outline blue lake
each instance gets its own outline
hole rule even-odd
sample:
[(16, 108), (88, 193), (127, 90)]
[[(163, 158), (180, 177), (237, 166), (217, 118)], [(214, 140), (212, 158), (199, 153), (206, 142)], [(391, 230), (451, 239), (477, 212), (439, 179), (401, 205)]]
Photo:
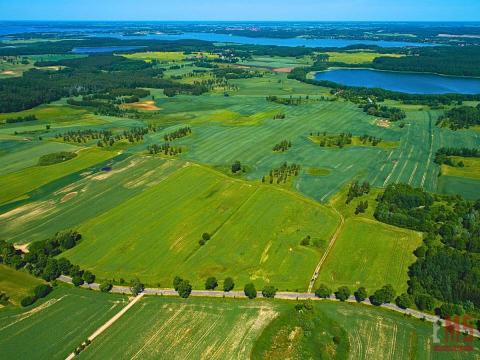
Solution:
[[(126, 36), (119, 34), (109, 34), (112, 36), (122, 39), (144, 39), (167, 40), (174, 40), (189, 39), (200, 40), (223, 43), (233, 43), (255, 45), (270, 45), (296, 47), (300, 46), (309, 47), (344, 47), (352, 45), (375, 45), (382, 47), (432, 46), (433, 44), (396, 41), (355, 40), (343, 39), (318, 38), (314, 39), (302, 38), (290, 38), (286, 39), (276, 38), (263, 38), (239, 36), (215, 33), (187, 32), (189, 33), (176, 34), (172, 35), (166, 34), (150, 34), (135, 36)], [(104, 34), (97, 36), (106, 36)]]
[(349, 86), (353, 86), (373, 88), (382, 88), (388, 90), (406, 93), (421, 94), (440, 94), (451, 93), (474, 94), (480, 94), (480, 78), (468, 78), (417, 73), (396, 72), (372, 70), (368, 69), (334, 69), (314, 74), (316, 80), (325, 80)]

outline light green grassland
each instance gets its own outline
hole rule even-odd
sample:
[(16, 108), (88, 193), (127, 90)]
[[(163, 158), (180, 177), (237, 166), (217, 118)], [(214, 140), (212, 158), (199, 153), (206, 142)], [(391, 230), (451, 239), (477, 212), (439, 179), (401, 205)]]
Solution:
[[(73, 262), (91, 270), (101, 278), (130, 278), (137, 276), (147, 283), (170, 287), (174, 276), (179, 275), (189, 279), (196, 288), (201, 288), (208, 276), (224, 277), (233, 276), (239, 285), (253, 280), (259, 287), (269, 282), (282, 289), (305, 289), (312, 271), (322, 252), (321, 248), (300, 246), (301, 240), (307, 235), (323, 244), (332, 234), (339, 220), (331, 210), (300, 196), (275, 187), (256, 185), (224, 176), (217, 172), (198, 166), (190, 166), (176, 172), (157, 185), (78, 227), (84, 238), (79, 245), (64, 254)], [(202, 247), (198, 242), (205, 231), (213, 237)]]
[(253, 56), (252, 59), (244, 60), (240, 64), (248, 66), (260, 67), (267, 68), (291, 68), (303, 66), (308, 66), (313, 64), (313, 61), (311, 57), (302, 57), (298, 58), (292, 57), (265, 56), (264, 56)]
[(105, 294), (62, 286), (57, 288), (46, 298), (38, 301), (32, 306), (24, 309), (14, 308), (8, 308), (0, 311), (0, 346), (2, 358), (11, 359), (65, 359), (77, 346), (114, 315), (126, 304), (126, 297), (119, 295)]
[(375, 58), (380, 57), (400, 57), (404, 55), (391, 53), (389, 54), (384, 54), (372, 52), (364, 51), (360, 51), (358, 52), (329, 52), (325, 53), (329, 56), (328, 62), (340, 62), (348, 64), (365, 64), (372, 63)]
[(44, 283), (41, 279), (38, 279), (23, 271), (17, 271), (10, 267), (0, 264), (0, 292), (6, 293), (9, 298), (9, 302), (15, 305), (19, 305), (22, 298), (28, 295), (33, 295), (33, 289), (38, 285)]
[(462, 177), (476, 179), (480, 179), (480, 158), (451, 157), (455, 164), (461, 161), (464, 163), (464, 167), (454, 166), (456, 167), (446, 165), (442, 165), (441, 170), (442, 175), (449, 176)]
[(415, 232), (394, 227), (378, 222), (362, 218), (350, 218), (345, 221), (345, 225), (332, 250), (322, 267), (316, 285), (323, 283), (334, 289), (344, 285), (353, 290), (361, 286), (365, 287), (369, 291), (373, 291), (387, 284), (391, 284), (399, 293), (406, 290), (408, 276), (407, 274), (408, 266), (415, 261), (414, 250), (421, 245), (422, 239), (421, 235)]
[(94, 149), (89, 149), (81, 150), (76, 158), (65, 162), (48, 166), (35, 166), (11, 173), (5, 175), (0, 177), (0, 187), (2, 190), (0, 193), (0, 204), (6, 203), (22, 196), (39, 187), (62, 177), (89, 167), (113, 157), (116, 153)]
[(72, 180), (68, 178), (62, 180), (54, 187), (49, 183), (37, 189), (30, 200), (12, 209), (8, 208), (0, 217), (0, 238), (7, 239), (12, 242), (23, 243), (45, 239), (50, 237), (57, 232), (77, 227), (82, 223), (98, 216), (102, 213), (117, 206), (143, 191), (159, 183), (177, 169), (185, 165), (180, 161), (165, 160), (160, 158), (134, 157), (118, 161), (112, 161), (107, 164), (113, 169), (108, 172), (104, 172), (100, 169), (92, 173), (88, 172)]

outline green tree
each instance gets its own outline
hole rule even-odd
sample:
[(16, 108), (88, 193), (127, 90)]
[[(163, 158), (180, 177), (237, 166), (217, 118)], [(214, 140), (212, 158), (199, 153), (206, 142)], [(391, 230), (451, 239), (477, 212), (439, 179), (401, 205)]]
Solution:
[(72, 277), (72, 281), (73, 285), (77, 287), (80, 286), (84, 284), (84, 282), (83, 278), (79, 275), (76, 275)]
[(89, 271), (85, 271), (83, 274), (83, 278), (86, 283), (91, 284), (95, 281), (95, 275), (93, 274)]
[(208, 290), (214, 290), (218, 285), (217, 279), (214, 277), (208, 277), (205, 283), (205, 289)]
[(255, 287), (253, 283), (249, 283), (245, 285), (244, 290), (245, 295), (250, 299), (253, 299), (257, 297), (257, 292)]
[(141, 281), (137, 278), (135, 278), (131, 281), (130, 285), (130, 289), (133, 295), (135, 295), (135, 296), (143, 292), (144, 288), (144, 284), (140, 282)]
[(229, 292), (229, 291), (233, 290), (234, 286), (235, 286), (234, 281), (231, 277), (226, 277), (223, 284), (223, 289), (225, 292)]
[(367, 292), (365, 288), (366, 287), (361, 287), (355, 291), (354, 294), (355, 298), (357, 302), (361, 302), (365, 301), (368, 296)]
[(239, 172), (242, 168), (240, 161), (236, 161), (232, 164), (231, 169), (232, 173), (235, 173)]
[(99, 287), (100, 291), (105, 293), (110, 292), (110, 291), (112, 288), (113, 287), (112, 282), (107, 280), (107, 281), (102, 282)]
[(187, 298), (190, 296), (192, 289), (192, 287), (189, 281), (187, 280), (182, 280), (178, 286), (178, 290), (179, 296), (183, 298)]
[(427, 294), (419, 294), (415, 296), (414, 300), (415, 304), (419, 310), (424, 311), (422, 310), (432, 311), (435, 305), (435, 302), (433, 297)]
[(400, 295), (395, 299), (395, 301), (396, 305), (401, 308), (404, 309), (410, 308), (412, 305), (412, 300), (409, 294), (404, 293)]
[(34, 288), (34, 294), (37, 299), (42, 298), (43, 298), (49, 294), (52, 290), (52, 288), (50, 285), (44, 284), (40, 284)]
[(181, 277), (177, 276), (176, 276), (173, 281), (173, 286), (176, 292), (177, 290), (178, 292), (178, 288), (180, 284), (183, 280)]
[(205, 242), (206, 241), (210, 240), (211, 237), (209, 233), (206, 232), (202, 234), (202, 238)]
[(349, 288), (346, 286), (340, 286), (336, 292), (335, 290), (335, 297), (342, 302), (345, 301), (349, 298), (351, 293)]
[(21, 303), (22, 307), (26, 307), (32, 305), (36, 300), (37, 299), (33, 296), (27, 296), (21, 300)]
[(271, 286), (265, 286), (262, 291), (262, 294), (264, 298), (274, 298), (276, 294), (277, 290), (275, 287), (270, 285)]
[(320, 298), (329, 298), (332, 292), (330, 288), (329, 288), (324, 284), (320, 284), (319, 288), (315, 291), (315, 295)]

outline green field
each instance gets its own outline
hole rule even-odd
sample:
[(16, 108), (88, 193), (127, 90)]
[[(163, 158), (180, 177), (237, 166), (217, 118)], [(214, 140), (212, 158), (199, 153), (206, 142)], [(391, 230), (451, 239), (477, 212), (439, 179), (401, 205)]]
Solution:
[(422, 242), (421, 235), (412, 231), (402, 229), (364, 218), (350, 218), (345, 221), (345, 225), (332, 250), (322, 267), (316, 285), (323, 283), (334, 289), (345, 285), (354, 290), (361, 286), (365, 287), (369, 291), (374, 291), (386, 284), (392, 284), (398, 293), (406, 291), (408, 277), (407, 272), (408, 266), (416, 260), (413, 252)]
[(124, 306), (126, 298), (119, 295), (104, 294), (62, 286), (56, 289), (46, 298), (36, 302), (34, 306), (24, 309), (5, 309), (0, 312), (0, 347), (2, 351), (2, 357), (10, 359), (64, 359), (83, 341)]
[(0, 292), (6, 293), (9, 298), (9, 302), (13, 304), (19, 306), (21, 299), (25, 297), (33, 294), (33, 289), (38, 285), (44, 283), (41, 279), (38, 279), (23, 271), (17, 271), (10, 267), (0, 264)]
[(404, 55), (391, 53), (389, 54), (385, 54), (366, 51), (356, 51), (354, 52), (329, 52), (325, 53), (329, 56), (328, 62), (338, 62), (355, 65), (356, 64), (367, 64), (372, 63), (375, 58), (380, 57), (400, 57)]
[[(208, 276), (224, 277), (233, 276), (240, 287), (251, 279), (260, 286), (266, 283), (271, 283), (283, 289), (305, 289), (311, 272), (322, 253), (322, 248), (300, 246), (301, 240), (308, 234), (322, 245), (332, 234), (338, 219), (331, 210), (298, 195), (275, 187), (256, 185), (227, 177), (204, 167), (189, 166), (174, 173), (161, 182), (118, 206), (87, 222), (78, 228), (84, 239), (79, 245), (65, 254), (70, 260), (91, 270), (101, 278), (121, 277), (128, 279), (137, 276), (147, 283), (169, 287), (174, 276), (179, 275), (191, 280), (200, 289)], [(202, 247), (198, 242), (205, 231), (213, 237)]]
[(34, 166), (15, 172), (10, 173), (0, 177), (0, 188), (9, 190), (0, 193), (0, 204), (7, 203), (20, 197), (41, 186), (49, 183), (60, 178), (87, 168), (111, 158), (116, 154), (112, 152), (104, 151), (93, 148), (80, 151), (75, 159), (70, 160), (66, 162), (47, 166)]
[[(433, 327), (431, 323), (409, 318), (391, 311), (354, 304), (340, 304), (325, 302), (318, 307), (327, 315), (331, 317), (345, 329), (349, 335), (350, 351), (348, 358), (353, 360), (386, 359), (392, 360), (397, 359), (429, 359), (442, 360), (453, 359), (457, 360), (464, 359), (477, 359), (480, 355), (479, 347), (480, 343), (477, 338), (473, 344), (475, 348), (473, 352), (438, 352), (433, 349), (434, 344), (432, 341)], [(438, 335), (442, 342), (445, 337), (443, 328)]]

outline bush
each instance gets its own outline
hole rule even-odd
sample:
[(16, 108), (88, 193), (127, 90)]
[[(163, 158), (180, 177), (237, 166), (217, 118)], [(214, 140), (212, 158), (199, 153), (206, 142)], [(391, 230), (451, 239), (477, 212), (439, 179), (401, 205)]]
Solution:
[(274, 298), (276, 294), (277, 290), (274, 286), (265, 286), (262, 291), (262, 294), (264, 298)]
[(211, 237), (210, 234), (205, 232), (205, 233), (202, 234), (202, 239), (206, 241), (210, 240)]
[(223, 284), (223, 289), (225, 292), (229, 292), (229, 291), (233, 290), (234, 286), (235, 286), (234, 281), (231, 277), (226, 277)]
[(27, 296), (21, 300), (21, 303), (22, 307), (26, 307), (32, 305), (36, 300), (37, 299), (33, 296)]
[(463, 315), (464, 313), (462, 306), (456, 304), (444, 303), (436, 311), (439, 316), (444, 319), (451, 317), (455, 315)]
[(368, 295), (366, 291), (365, 287), (361, 287), (356, 291), (355, 290), (354, 295), (357, 302), (363, 302), (368, 296)]
[(180, 284), (178, 286), (178, 292), (181, 298), (187, 298), (190, 296), (192, 289), (192, 287), (188, 280), (182, 280)]
[(255, 287), (253, 283), (249, 283), (245, 285), (244, 290), (245, 295), (250, 299), (253, 299), (257, 297), (257, 292)]
[(342, 302), (347, 300), (350, 296), (351, 293), (349, 288), (346, 286), (341, 286), (343, 287), (339, 287), (337, 291), (335, 293), (335, 297)]
[(332, 292), (326, 285), (322, 284), (320, 284), (319, 288), (315, 291), (315, 295), (320, 298), (329, 298)]
[(205, 283), (205, 289), (208, 290), (214, 290), (218, 285), (217, 279), (214, 277), (208, 277)]
[(46, 284), (42, 284), (35, 287), (34, 292), (34, 294), (37, 299), (42, 298), (43, 298), (49, 294), (52, 290), (52, 286)]
[(106, 281), (102, 283), (101, 283), (99, 287), (100, 291), (105, 293), (110, 292), (113, 286), (111, 282), (110, 281)]
[(4, 306), (8, 304), (9, 300), (9, 296), (5, 293), (4, 292), (0, 292), (0, 305), (4, 305)]
[(80, 286), (84, 284), (84, 281), (82, 277), (78, 275), (74, 275), (76, 276), (73, 276), (72, 281), (73, 285), (77, 287)]

